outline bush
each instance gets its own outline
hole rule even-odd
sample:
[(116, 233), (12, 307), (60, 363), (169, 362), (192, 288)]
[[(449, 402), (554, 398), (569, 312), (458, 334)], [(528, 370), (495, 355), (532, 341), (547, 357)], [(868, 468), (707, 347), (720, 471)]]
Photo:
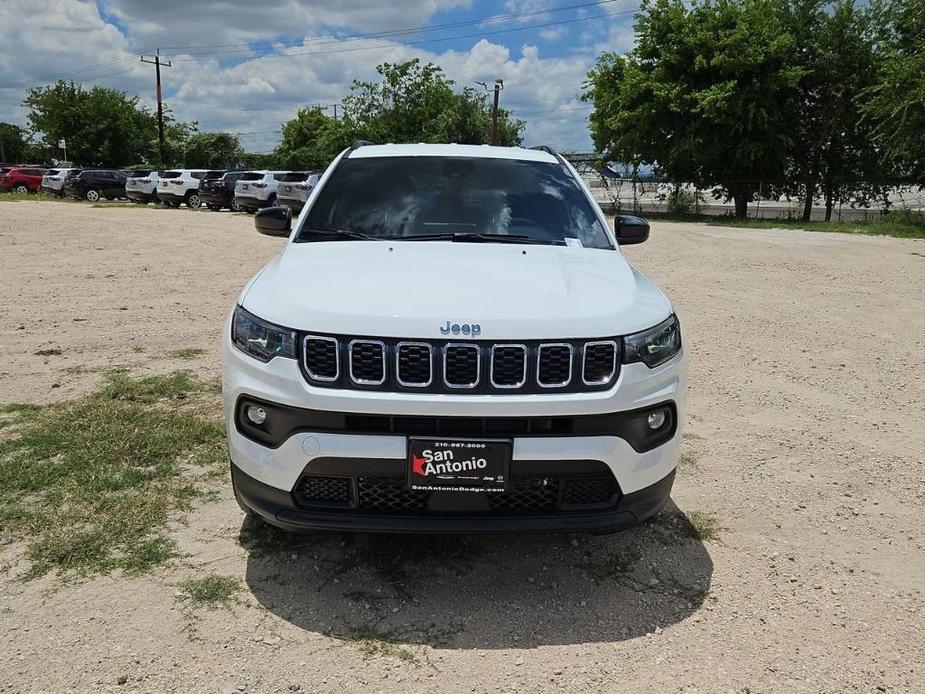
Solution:
[(699, 213), (700, 209), (700, 201), (698, 193), (684, 188), (676, 188), (669, 193), (667, 198), (668, 208), (668, 213), (674, 215), (686, 215)]

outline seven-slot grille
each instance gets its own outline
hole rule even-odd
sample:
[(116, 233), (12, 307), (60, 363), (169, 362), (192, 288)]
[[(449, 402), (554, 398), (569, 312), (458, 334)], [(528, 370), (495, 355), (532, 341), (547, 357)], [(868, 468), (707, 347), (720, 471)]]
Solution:
[(621, 343), (617, 340), (568, 340), (556, 342), (491, 343), (485, 342), (420, 341), (315, 335), (303, 336), (302, 362), (303, 372), (310, 383), (324, 387), (453, 393), (546, 393), (603, 390), (612, 386), (619, 374)]

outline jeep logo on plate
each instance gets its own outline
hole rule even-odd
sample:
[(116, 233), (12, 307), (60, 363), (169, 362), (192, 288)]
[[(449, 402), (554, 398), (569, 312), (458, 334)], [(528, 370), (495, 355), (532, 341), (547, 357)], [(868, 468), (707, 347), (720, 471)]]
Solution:
[(479, 324), (475, 323), (470, 324), (466, 323), (460, 324), (447, 321), (445, 325), (440, 327), (441, 334), (446, 335), (465, 335), (478, 336), (481, 332), (481, 328)]

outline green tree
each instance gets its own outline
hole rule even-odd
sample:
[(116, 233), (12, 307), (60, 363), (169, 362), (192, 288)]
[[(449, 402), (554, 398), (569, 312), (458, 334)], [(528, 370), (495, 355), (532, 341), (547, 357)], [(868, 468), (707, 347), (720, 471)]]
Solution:
[(227, 169), (239, 166), (243, 152), (239, 139), (235, 134), (222, 132), (201, 132), (190, 135), (186, 141), (183, 160), (185, 168)]
[(131, 97), (122, 92), (97, 86), (87, 90), (77, 83), (60, 81), (54, 85), (29, 89), (24, 104), (29, 109), (28, 120), (32, 130), (41, 136), (42, 143), (49, 148), (54, 148), (59, 139), (66, 139), (69, 159), (84, 165), (120, 165), (128, 162), (151, 161), (153, 153), (152, 146), (157, 141), (155, 116), (146, 108), (139, 105), (139, 97)]
[[(376, 142), (456, 142), (462, 144), (481, 144), (487, 142), (490, 123), (490, 107), (485, 94), (468, 87), (459, 93), (453, 91), (454, 82), (446, 77), (442, 69), (433, 63), (422, 64), (417, 58), (401, 63), (384, 63), (376, 67), (381, 79), (375, 82), (354, 81), (350, 93), (344, 100), (345, 121), (352, 125), (352, 129), (366, 139)], [(522, 141), (524, 122), (511, 118), (506, 109), (499, 111), (498, 145), (517, 145)]]
[(840, 0), (833, 4), (815, 0), (790, 0), (785, 11), (789, 30), (795, 39), (795, 55), (803, 72), (799, 85), (798, 117), (794, 119), (794, 138), (791, 149), (790, 176), (804, 196), (803, 220), (810, 220), (814, 198), (821, 189), (825, 201), (827, 222), (837, 201), (881, 195), (883, 191), (878, 185), (883, 176), (870, 122), (862, 117), (863, 92), (874, 84), (877, 72), (877, 58), (871, 22), (871, 13), (857, 6), (854, 0)]
[(0, 122), (0, 162), (9, 163), (19, 163), (24, 162), (28, 159), (30, 147), (28, 134), (26, 130), (14, 124), (4, 122)]
[(284, 169), (301, 170), (323, 168), (343, 149), (351, 144), (356, 137), (349, 123), (336, 120), (324, 114), (318, 107), (300, 109), (296, 117), (282, 125), (282, 138), (274, 153), (274, 165)]
[(877, 81), (865, 94), (864, 114), (874, 128), (877, 141), (885, 161), (894, 165), (901, 176), (921, 182), (925, 179), (925, 4), (920, 0), (888, 0), (874, 5), (875, 26), (879, 28), (878, 38), (881, 48), (882, 61)]
[(590, 120), (595, 144), (610, 160), (634, 163), (655, 163), (670, 178), (716, 188), (719, 193), (734, 200), (736, 217), (744, 217), (762, 179), (782, 180), (786, 170), (801, 70), (794, 60), (793, 39), (785, 29), (780, 3), (773, 0), (707, 0), (689, 5), (683, 0), (644, 0), (636, 21), (636, 46), (626, 57), (605, 53), (590, 72), (585, 96), (596, 106)]

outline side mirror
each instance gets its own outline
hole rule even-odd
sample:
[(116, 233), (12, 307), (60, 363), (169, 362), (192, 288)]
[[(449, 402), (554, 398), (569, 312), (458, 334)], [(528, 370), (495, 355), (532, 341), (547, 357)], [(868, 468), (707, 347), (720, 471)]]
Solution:
[(255, 216), (255, 226), (258, 232), (270, 236), (289, 236), (291, 230), (292, 210), (287, 206), (276, 206), (264, 208), (258, 211)]
[(648, 222), (643, 218), (632, 215), (617, 215), (615, 218), (615, 233), (617, 241), (621, 245), (627, 245), (643, 243), (648, 239), (650, 228)]

